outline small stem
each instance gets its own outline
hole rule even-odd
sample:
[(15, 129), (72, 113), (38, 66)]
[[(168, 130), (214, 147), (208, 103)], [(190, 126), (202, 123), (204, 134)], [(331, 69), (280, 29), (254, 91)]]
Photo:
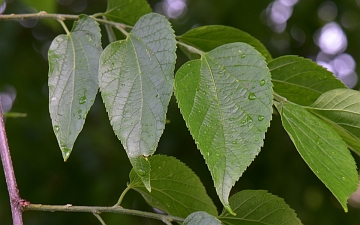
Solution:
[(177, 44), (182, 46), (184, 47), (191, 52), (197, 54), (201, 55), (200, 56), (204, 54), (204, 52), (192, 46), (191, 46), (179, 41), (177, 41)]
[[(116, 41), (117, 39), (115, 34), (111, 26), (107, 24), (103, 25), (105, 26), (108, 36), (109, 42), (111, 43)], [(107, 19), (104, 17), (103, 15), (103, 19)]]
[(119, 206), (120, 206), (123, 199), (125, 195), (131, 188), (130, 186), (126, 186), (128, 187), (124, 190), (119, 198), (118, 202), (114, 205), (114, 207)]
[(93, 215), (99, 220), (102, 225), (106, 225), (106, 224), (98, 213), (94, 212)]
[(100, 17), (105, 15), (104, 14), (104, 13), (96, 13), (91, 16), (94, 18)]
[(149, 212), (138, 211), (138, 210), (127, 209), (117, 206), (110, 207), (92, 206), (83, 206), (61, 205), (51, 205), (31, 204), (27, 204), (23, 206), (23, 211), (46, 211), (53, 212), (57, 211), (66, 212), (79, 212), (98, 213), (96, 214), (103, 213), (116, 213), (137, 216), (159, 220), (163, 221), (166, 220), (170, 222), (173, 221), (182, 223), (185, 219), (183, 218), (167, 215), (158, 214)]
[(22, 214), (22, 206), (21, 204), (23, 201), (20, 196), (16, 180), (12, 162), (9, 148), (6, 135), (4, 122), (3, 120), (1, 102), (1, 96), (0, 99), (0, 154), (6, 181), (9, 195), (10, 199), (11, 209), (12, 213), (13, 225), (23, 225)]
[(70, 33), (68, 29), (63, 21), (64, 20), (58, 19), (57, 21), (61, 24), (67, 35), (70, 35)]

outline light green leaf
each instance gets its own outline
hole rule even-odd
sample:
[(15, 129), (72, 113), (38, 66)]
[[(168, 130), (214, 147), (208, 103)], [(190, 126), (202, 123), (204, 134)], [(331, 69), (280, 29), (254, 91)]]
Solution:
[(195, 212), (191, 214), (187, 217), (183, 223), (183, 225), (221, 225), (221, 221), (220, 221), (215, 217), (205, 212), (199, 211), (200, 212)]
[(335, 196), (346, 212), (347, 210), (347, 200), (351, 194), (357, 190), (358, 182), (358, 178), (357, 171), (354, 159), (351, 155), (346, 145), (338, 134), (325, 122), (300, 106), (286, 102), (276, 106), (281, 113), (282, 123), (298, 151), (304, 160), (315, 174)]
[(34, 8), (38, 11), (44, 11), (48, 13), (55, 13), (56, 11), (57, 1), (55, 0), (20, 0), (25, 4)]
[(274, 92), (288, 99), (288, 100), (297, 104), (306, 106), (310, 105), (323, 93), (336, 88), (345, 88), (345, 85), (339, 80), (329, 71), (312, 61), (311, 60), (296, 56), (283, 56), (270, 61), (268, 65), (272, 75), (272, 81), (274, 85)]
[[(195, 28), (190, 30), (177, 38), (182, 42), (188, 44), (201, 50), (207, 52), (212, 50), (215, 48), (225, 44), (236, 42), (243, 42), (248, 44), (254, 47), (258, 51), (265, 57), (267, 61), (270, 61), (272, 58), (270, 54), (263, 44), (257, 39), (253, 37), (249, 34), (245, 32), (235, 28), (226, 26), (218, 25), (213, 25), (209, 26), (204, 26)], [(185, 49), (181, 49), (187, 54), (189, 53)]]
[(121, 141), (135, 170), (141, 178), (150, 191), (149, 162), (144, 159), (154, 153), (165, 126), (167, 107), (173, 91), (173, 84), (174, 80), (173, 75), (176, 58), (175, 52), (176, 48), (176, 43), (173, 31), (168, 21), (163, 16), (156, 14), (147, 14), (138, 21), (126, 40), (111, 43), (103, 52), (100, 59), (99, 78), (100, 88), (103, 100), (115, 133)]
[(301, 221), (297, 217), (296, 213), (285, 203), (283, 199), (273, 195), (262, 190), (246, 190), (237, 193), (230, 197), (230, 206), (235, 210), (236, 216), (230, 215), (225, 209), (219, 217), (219, 218), (223, 224), (228, 225), (297, 225), (302, 225)]
[(231, 211), (228, 202), (229, 193), (231, 188), (250, 164), (259, 152), (271, 119), (272, 109), (272, 86), (269, 71), (262, 55), (249, 45), (244, 43), (234, 43), (224, 45), (204, 54), (200, 60), (189, 61), (178, 70), (175, 80), (175, 94), (181, 112), (191, 133), (204, 157), (213, 178), (217, 193), (224, 206)]
[(200, 180), (192, 170), (190, 169), (183, 163), (172, 157), (161, 155), (155, 155), (149, 158), (151, 166), (151, 174), (150, 176), (152, 189), (151, 193), (148, 192), (141, 181), (139, 177), (133, 169), (130, 173), (130, 182), (129, 187), (139, 192), (144, 198), (148, 204), (165, 212), (171, 215), (181, 217), (185, 217), (194, 212), (201, 210), (213, 215), (217, 215), (217, 210), (212, 201), (206, 193), (206, 191)]
[(134, 25), (139, 19), (141, 17), (144, 15), (152, 12), (152, 10), (146, 0), (108, 0), (107, 11), (103, 14), (105, 15), (107, 19), (117, 22), (119, 22), (123, 23), (127, 25)]
[(333, 128), (343, 139), (347, 143), (348, 147), (358, 154), (360, 154), (360, 92), (355, 90), (347, 89), (336, 89), (327, 92), (323, 94), (307, 109), (320, 117), (330, 124)]
[(73, 28), (69, 35), (59, 35), (53, 41), (48, 52), (49, 66), (49, 77), (48, 81), (49, 89), (49, 104), (50, 114), (54, 131), (61, 149), (64, 160), (66, 161), (70, 155), (74, 143), (84, 124), (86, 116), (95, 99), (98, 89), (98, 72), (99, 58), (102, 50), (100, 29), (98, 23), (92, 18), (82, 15), (79, 21), (75, 23)]

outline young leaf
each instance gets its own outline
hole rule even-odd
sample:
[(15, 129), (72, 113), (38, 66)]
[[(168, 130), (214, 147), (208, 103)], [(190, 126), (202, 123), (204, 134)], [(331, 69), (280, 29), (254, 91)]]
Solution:
[(183, 223), (183, 225), (221, 225), (221, 221), (220, 221), (215, 217), (205, 212), (199, 211), (200, 212), (195, 212), (191, 214), (187, 217)]
[(99, 58), (102, 50), (101, 41), (101, 35), (99, 26), (95, 20), (82, 14), (79, 21), (74, 23), (74, 26), (70, 34), (57, 36), (53, 41), (48, 52), (49, 66), (49, 77), (48, 81), (49, 89), (49, 109), (54, 131), (61, 149), (64, 160), (66, 161), (70, 155), (74, 143), (84, 124), (86, 116), (95, 99), (98, 89), (98, 72)]
[(149, 158), (151, 166), (151, 174), (150, 176), (152, 189), (151, 193), (148, 192), (141, 181), (139, 177), (133, 169), (130, 173), (130, 182), (129, 186), (140, 193), (144, 198), (148, 204), (169, 214), (174, 216), (185, 217), (194, 212), (201, 210), (213, 215), (217, 215), (217, 210), (212, 201), (206, 193), (206, 191), (200, 180), (192, 170), (190, 169), (183, 163), (172, 157), (161, 155), (155, 155)]
[(360, 155), (360, 92), (349, 89), (336, 89), (327, 92), (321, 95), (312, 106), (307, 109), (320, 117), (330, 124), (333, 128), (343, 139), (347, 143), (348, 147)]
[(228, 202), (229, 193), (231, 188), (260, 151), (266, 131), (270, 123), (272, 111), (272, 86), (269, 71), (262, 55), (249, 45), (244, 43), (234, 43), (224, 45), (204, 54), (200, 60), (189, 61), (178, 70), (175, 80), (175, 95), (182, 114), (191, 133), (204, 157), (213, 178), (217, 193), (224, 206), (231, 211)]
[(223, 224), (228, 225), (261, 225), (265, 224), (270, 225), (302, 225), (301, 221), (297, 218), (296, 213), (285, 203), (283, 199), (273, 195), (262, 190), (246, 190), (237, 193), (230, 197), (230, 206), (235, 210), (236, 216), (229, 215), (229, 214), (225, 209), (219, 217), (219, 218)]
[(268, 65), (272, 75), (272, 81), (274, 85), (274, 92), (297, 104), (306, 106), (310, 105), (323, 93), (336, 88), (345, 88), (345, 85), (339, 80), (329, 71), (312, 61), (311, 60), (296, 56), (283, 56), (270, 61)]
[(300, 106), (288, 103), (282, 103), (277, 106), (281, 114), (282, 123), (298, 151), (304, 160), (315, 174), (335, 196), (346, 212), (347, 210), (347, 200), (352, 193), (357, 190), (358, 182), (358, 178), (357, 171), (354, 159), (351, 155), (345, 144), (339, 135), (325, 122)]
[(111, 43), (103, 52), (100, 58), (99, 79), (100, 89), (105, 106), (115, 133), (121, 141), (135, 170), (141, 178), (150, 191), (149, 163), (145, 158), (154, 153), (165, 126), (167, 107), (173, 91), (173, 84), (174, 80), (173, 75), (176, 58), (175, 52), (176, 48), (176, 43), (173, 31), (168, 21), (163, 16), (156, 14), (147, 14), (138, 21), (126, 40)]
[(105, 15), (107, 19), (117, 22), (120, 22), (129, 25), (133, 25), (138, 21), (140, 17), (151, 12), (152, 12), (151, 8), (146, 0), (109, 0), (108, 3), (106, 12), (103, 14)]
[[(215, 48), (225, 44), (236, 42), (243, 42), (248, 44), (254, 47), (258, 51), (265, 57), (267, 61), (270, 61), (272, 58), (270, 54), (263, 44), (257, 39), (253, 37), (249, 34), (245, 32), (235, 28), (226, 26), (216, 25), (209, 26), (204, 26), (195, 28), (190, 30), (177, 38), (184, 43), (188, 44), (201, 50), (207, 52), (212, 50)], [(187, 53), (186, 49), (182, 49)]]

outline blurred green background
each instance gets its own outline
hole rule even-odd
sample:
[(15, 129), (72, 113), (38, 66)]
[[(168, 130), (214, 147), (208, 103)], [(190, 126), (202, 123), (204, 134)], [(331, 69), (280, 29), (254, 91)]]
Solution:
[[(47, 71), (47, 51), (53, 38), (64, 31), (56, 22), (47, 20), (41, 21), (0, 21), (0, 93), (2, 97), (4, 110), (27, 113), (25, 118), (6, 118), (6, 127), (16, 175), (21, 196), (32, 203), (112, 206), (115, 203), (126, 185), (131, 167), (124, 150), (112, 131), (106, 112), (99, 94), (89, 113), (83, 130), (75, 144), (73, 152), (68, 162), (64, 163), (52, 129), (48, 108)], [(149, 2), (154, 11), (167, 15), (172, 23), (176, 34), (180, 35), (193, 27), (214, 24), (230, 25), (247, 32), (262, 41), (272, 54), (274, 58), (286, 54), (294, 54), (309, 58), (329, 68), (351, 88), (359, 89), (357, 81), (360, 71), (356, 63), (360, 63), (360, 0), (338, 0), (334, 1), (314, 0), (165, 0), (150, 0)], [(360, 212), (355, 203), (349, 206), (349, 212), (345, 213), (332, 195), (304, 163), (281, 126), (278, 114), (274, 116), (271, 126), (266, 135), (265, 145), (259, 155), (233, 188), (234, 193), (245, 189), (264, 189), (283, 198), (294, 209), (304, 224), (315, 225), (359, 224)], [(222, 208), (214, 190), (211, 178), (203, 159), (187, 129), (177, 107), (175, 99), (171, 99), (167, 117), (171, 122), (167, 124), (156, 154), (160, 153), (174, 156), (184, 162), (197, 173), (220, 211)], [(43, 10), (49, 12), (75, 14), (83, 13), (90, 14), (106, 11), (106, 0), (11, 0), (0, 7), (4, 14), (35, 12)], [(93, 215), (81, 213), (24, 212), (24, 225), (71, 224), (100, 224)], [(8, 196), (3, 172), (0, 172), (0, 224), (11, 224), (11, 215)], [(103, 213), (102, 217), (108, 225), (115, 224), (162, 224), (161, 222), (129, 216)], [(129, 191), (123, 202), (123, 207), (142, 210), (152, 210), (135, 191)], [(178, 67), (187, 60), (180, 51), (178, 57)], [(102, 32), (104, 46), (108, 43), (106, 33)], [(360, 157), (354, 155), (358, 162)], [(72, 26), (69, 20), (68, 27)]]

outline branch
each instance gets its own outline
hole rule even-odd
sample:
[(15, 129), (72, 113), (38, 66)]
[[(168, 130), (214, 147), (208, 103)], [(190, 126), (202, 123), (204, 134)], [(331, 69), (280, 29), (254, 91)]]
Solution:
[(8, 145), (2, 113), (1, 100), (0, 98), (0, 153), (3, 167), (6, 181), (10, 200), (12, 215), (14, 225), (23, 225), (22, 214), (22, 207), (25, 201), (21, 199), (17, 185), (15, 176), (12, 163), (10, 152)]
[(115, 213), (131, 215), (155, 219), (163, 221), (167, 221), (171, 222), (173, 221), (182, 223), (184, 220), (183, 218), (167, 215), (158, 214), (149, 212), (137, 211), (139, 210), (126, 209), (119, 206), (108, 207), (94, 206), (74, 206), (69, 204), (67, 205), (53, 205), (31, 204), (27, 204), (23, 206), (23, 211), (46, 211), (53, 212), (57, 211), (62, 212), (86, 212), (96, 214), (105, 213), (103, 212), (110, 213)]
[[(66, 20), (77, 20), (79, 19), (79, 15), (61, 14), (49, 14), (44, 11), (42, 11), (38, 13), (22, 14), (10, 14), (0, 15), (0, 21), (13, 20), (17, 20), (36, 19), (45, 19)], [(103, 19), (95, 18), (101, 14), (94, 14), (93, 16), (89, 16), (91, 17), (98, 22), (103, 24), (107, 24), (115, 27), (119, 29), (132, 28), (132, 26)]]

